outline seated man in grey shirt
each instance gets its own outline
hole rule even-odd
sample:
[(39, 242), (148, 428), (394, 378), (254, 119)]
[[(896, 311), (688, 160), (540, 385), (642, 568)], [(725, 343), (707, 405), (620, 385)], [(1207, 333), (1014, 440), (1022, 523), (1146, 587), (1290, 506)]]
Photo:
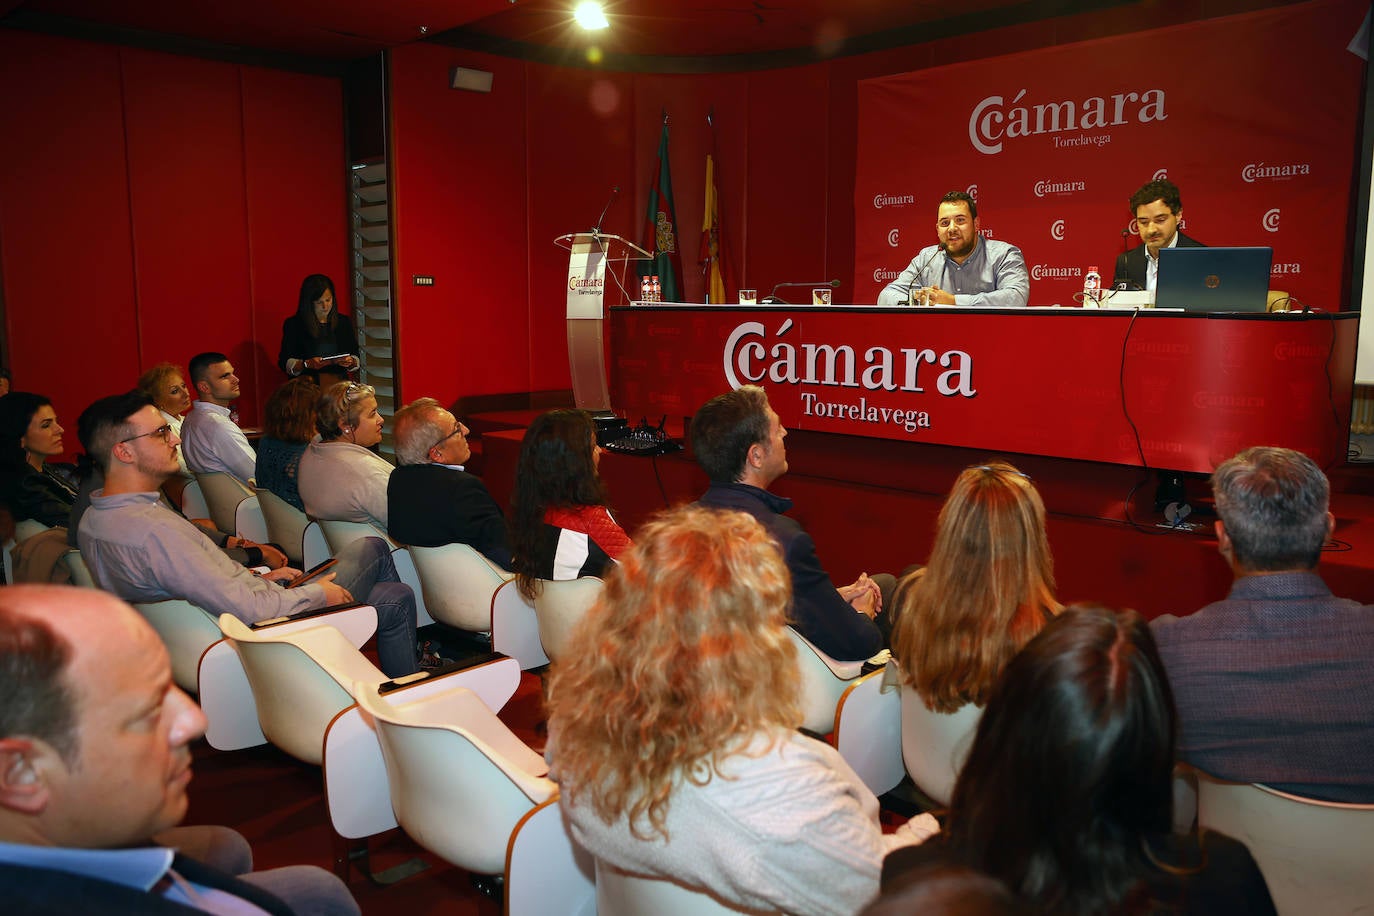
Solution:
[(130, 602), (148, 602), (181, 597), (216, 615), (227, 612), (249, 623), (350, 602), (354, 595), (377, 609), (378, 622), (377, 648), (381, 670), (392, 678), (417, 672), (416, 611), (412, 589), (399, 582), (387, 545), (378, 538), (362, 538), (338, 552), (336, 570), (303, 587), (288, 590), (279, 585), (299, 573), (287, 567), (257, 576), (226, 558), (199, 528), (158, 501), (158, 488), (177, 469), (176, 450), (180, 442), (153, 405), (136, 392), (102, 399), (90, 407), (92, 457), (105, 470), (105, 488), (94, 493), (77, 536), (85, 560), (99, 586)]
[(976, 201), (963, 191), (949, 191), (941, 200), (937, 213), (937, 233), (939, 244), (921, 250), (905, 270), (881, 291), (877, 305), (907, 305), (913, 291), (923, 290), (928, 306), (980, 306), (1006, 308), (1027, 306), (1029, 299), (1029, 275), (1020, 249), (1003, 241), (982, 238)]

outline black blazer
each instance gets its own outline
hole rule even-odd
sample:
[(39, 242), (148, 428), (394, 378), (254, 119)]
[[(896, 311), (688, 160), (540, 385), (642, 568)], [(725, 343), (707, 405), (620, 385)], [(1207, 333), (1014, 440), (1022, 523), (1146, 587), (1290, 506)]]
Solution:
[[(0, 863), (0, 897), (5, 913), (17, 916), (68, 916), (75, 913), (120, 916), (203, 914), (201, 910), (168, 899), (156, 893), (148, 892), (85, 875), (60, 870), (24, 867)], [(250, 902), (275, 916), (292, 916), (293, 912), (282, 900), (256, 887), (194, 860), (177, 854), (171, 867), (190, 882), (230, 893)]]
[[(1112, 283), (1113, 287), (1125, 282), (1127, 289), (1145, 289), (1147, 276), (1146, 245), (1142, 243), (1119, 256), (1116, 261)], [(1177, 236), (1177, 247), (1207, 247), (1203, 244), (1179, 232)]]
[[(317, 356), (332, 356), (346, 353), (357, 357), (359, 350), (355, 328), (349, 316), (338, 312), (334, 334), (313, 338), (298, 315), (292, 315), (284, 321), (278, 363), (280, 369), (289, 375), (286, 364), (288, 359), (305, 359)], [(303, 370), (302, 374), (309, 376), (319, 382), (319, 372), (315, 370)], [(336, 373), (344, 370), (334, 367)]]
[(507, 542), (506, 524), (501, 510), (479, 477), (435, 464), (398, 466), (388, 480), (388, 532), (392, 538), (406, 545), (432, 547), (455, 543), (468, 544), (505, 569), (511, 569), (511, 554)]

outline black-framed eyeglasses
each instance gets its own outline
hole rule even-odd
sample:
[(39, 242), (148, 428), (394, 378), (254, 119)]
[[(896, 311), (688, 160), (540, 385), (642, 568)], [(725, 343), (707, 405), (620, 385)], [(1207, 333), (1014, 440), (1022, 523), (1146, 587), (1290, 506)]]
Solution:
[(119, 444), (127, 443), (141, 438), (157, 436), (161, 437), (164, 442), (169, 442), (172, 431), (172, 424), (165, 424), (151, 431), (133, 436), (119, 441)]
[(431, 451), (442, 446), (445, 442), (461, 433), (465, 433), (469, 431), (461, 419), (455, 417), (456, 426), (454, 430), (437, 441), (427, 451)]

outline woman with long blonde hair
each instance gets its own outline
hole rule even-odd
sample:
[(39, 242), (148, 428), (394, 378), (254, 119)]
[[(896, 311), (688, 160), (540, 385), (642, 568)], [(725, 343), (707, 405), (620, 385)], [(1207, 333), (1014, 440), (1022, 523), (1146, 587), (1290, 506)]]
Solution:
[(956, 481), (940, 513), (930, 559), (924, 570), (903, 579), (894, 598), (895, 611), (892, 650), (906, 681), (932, 711), (950, 713), (969, 703), (982, 706), (1007, 662), (1062, 608), (1055, 598), (1053, 563), (1045, 530), (1045, 506), (1029, 477), (1008, 463), (997, 461), (967, 468)]
[(874, 896), (884, 851), (917, 839), (910, 828), (885, 838), (877, 821), (877, 801), (832, 747), (800, 734), (799, 675), (794, 645), (785, 631), (791, 580), (774, 541), (757, 521), (745, 513), (686, 507), (663, 514), (645, 526), (608, 579), (603, 596), (578, 627), (549, 680), (551, 768), (576, 838), (600, 860), (635, 873), (666, 877), (704, 891), (731, 905), (809, 914), (855, 913)]

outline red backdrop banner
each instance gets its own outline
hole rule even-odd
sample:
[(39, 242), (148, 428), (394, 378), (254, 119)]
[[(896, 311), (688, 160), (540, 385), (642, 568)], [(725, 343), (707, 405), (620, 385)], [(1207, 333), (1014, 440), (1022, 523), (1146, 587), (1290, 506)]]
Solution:
[(1309, 305), (1334, 310), (1346, 304), (1346, 232), (1364, 60), (1348, 48), (1370, 6), (1361, 0), (1317, 0), (1311, 3), (863, 81), (858, 85), (859, 144), (856, 174), (856, 302), (871, 302), (921, 248), (934, 243), (937, 200), (948, 190), (967, 190), (978, 201), (982, 233), (1020, 246), (1031, 275), (1031, 305), (1072, 304), (1087, 269), (1096, 265), (1108, 284), (1117, 255), (1138, 244), (1126, 202), (1137, 187), (1154, 178), (1168, 177), (1182, 189), (1184, 232), (1208, 245), (1262, 245), (1275, 249), (1270, 288), (1287, 290)]

